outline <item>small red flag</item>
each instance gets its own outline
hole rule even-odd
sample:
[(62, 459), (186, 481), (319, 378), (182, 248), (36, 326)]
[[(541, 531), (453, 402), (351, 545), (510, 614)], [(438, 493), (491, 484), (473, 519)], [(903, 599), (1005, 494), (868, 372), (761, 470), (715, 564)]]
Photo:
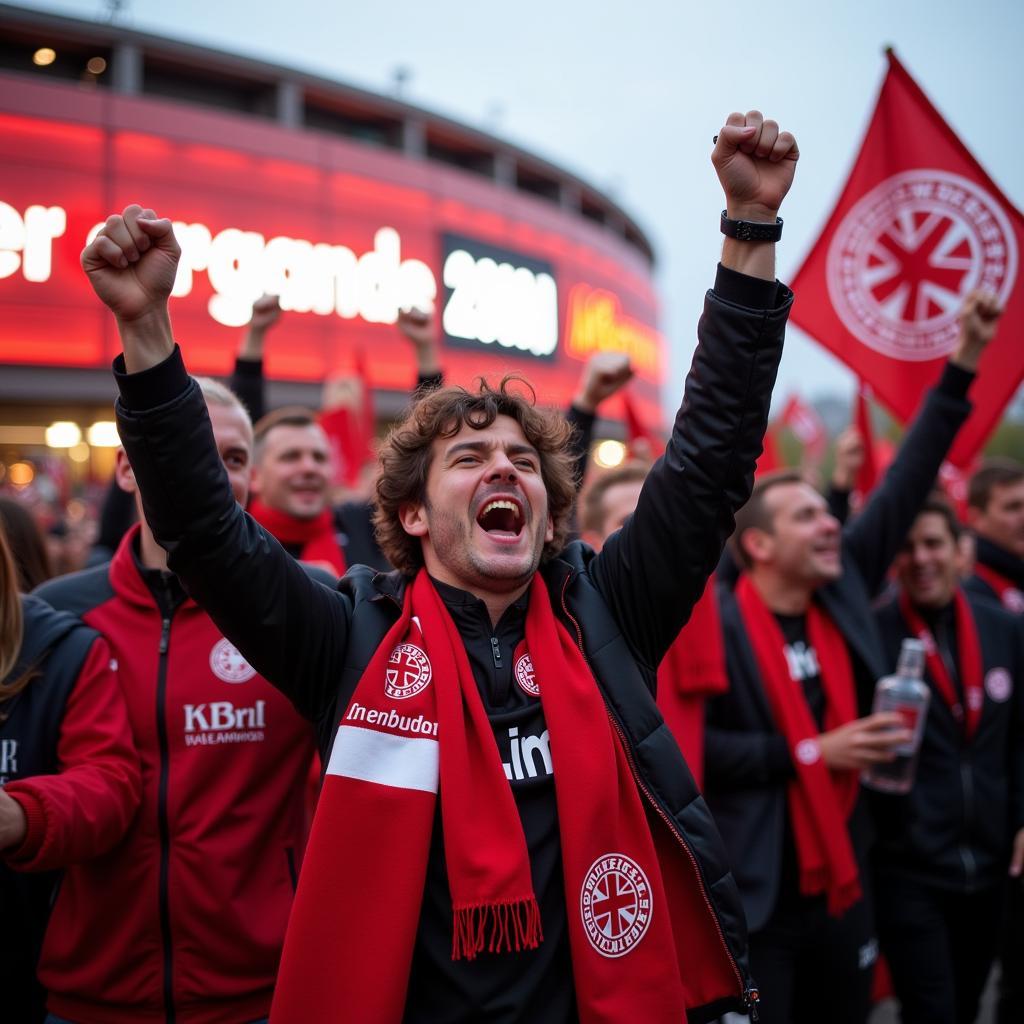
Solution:
[(825, 425), (816, 410), (805, 402), (797, 395), (791, 395), (778, 420), (789, 428), (803, 447), (806, 461), (813, 465), (820, 463), (824, 456), (828, 445), (828, 435)]
[(785, 464), (781, 456), (774, 432), (774, 427), (770, 424), (765, 433), (763, 440), (763, 452), (757, 462), (755, 472), (755, 478), (779, 469), (785, 468)]
[(627, 388), (620, 393), (627, 439), (627, 444), (631, 457), (647, 460), (652, 460), (658, 457), (665, 447), (664, 441), (646, 427), (641, 418), (629, 392)]
[(1003, 195), (890, 50), (888, 71), (862, 147), (838, 202), (818, 240), (792, 283), (797, 297), (791, 320), (849, 365), (898, 419), (909, 423), (927, 388), (935, 382), (958, 337), (957, 312), (967, 292), (980, 287), (995, 293), (1006, 308), (998, 335), (985, 355), (981, 374), (971, 393), (976, 408), (956, 439), (950, 458), (956, 465), (966, 466), (985, 441), (1024, 376), (1024, 289), (1015, 287), (1024, 237), (1024, 218)]

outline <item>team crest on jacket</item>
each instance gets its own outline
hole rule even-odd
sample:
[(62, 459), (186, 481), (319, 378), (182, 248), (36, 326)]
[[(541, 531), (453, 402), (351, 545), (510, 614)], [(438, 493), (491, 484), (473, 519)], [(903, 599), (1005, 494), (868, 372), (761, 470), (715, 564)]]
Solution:
[(1006, 609), (1015, 614), (1019, 614), (1024, 613), (1024, 592), (1014, 587), (1009, 587), (1002, 593), (1002, 604)]
[(1001, 204), (978, 184), (958, 175), (935, 169), (917, 169), (896, 174), (877, 185), (848, 211), (830, 243), (827, 264), (828, 291), (835, 309), (845, 327), (867, 347), (895, 359), (914, 363), (944, 357), (954, 348), (959, 333), (957, 315), (965, 294), (982, 286), (1006, 302), (1016, 279), (1018, 254), (1015, 234)]
[(653, 911), (651, 891), (647, 876), (636, 861), (624, 854), (610, 853), (597, 859), (586, 874), (581, 888), (580, 908), (584, 929), (590, 943), (599, 954), (608, 958), (617, 958), (626, 954), (640, 942), (649, 927)]
[(799, 741), (794, 752), (798, 762), (807, 766), (815, 764), (820, 759), (820, 747), (817, 741), (810, 738)]
[(525, 648), (525, 642), (521, 642), (515, 653), (513, 671), (515, 679), (521, 690), (529, 696), (534, 697), (540, 697), (540, 689), (536, 676), (532, 660)]
[(397, 700), (408, 699), (422, 692), (431, 683), (432, 673), (431, 663), (425, 652), (415, 644), (403, 643), (395, 647), (390, 656), (388, 666), (385, 673), (385, 691), (388, 696)]
[(985, 690), (992, 701), (999, 703), (1003, 703), (1011, 697), (1013, 690), (1013, 681), (1009, 672), (1003, 668), (994, 668), (987, 673), (984, 682)]
[(256, 676), (256, 671), (227, 639), (223, 638), (211, 649), (209, 661), (210, 667), (215, 676), (225, 682), (235, 684), (246, 682)]

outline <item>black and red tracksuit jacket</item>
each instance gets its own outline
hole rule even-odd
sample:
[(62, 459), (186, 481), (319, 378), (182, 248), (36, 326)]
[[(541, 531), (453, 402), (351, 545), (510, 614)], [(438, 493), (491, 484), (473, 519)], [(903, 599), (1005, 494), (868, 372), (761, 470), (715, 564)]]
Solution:
[(141, 777), (125, 705), (107, 643), (96, 632), (65, 612), (58, 612), (36, 597), (21, 597), (23, 614), (22, 642), (16, 665), (4, 682), (8, 684), (32, 672), (29, 684), (0, 704), (0, 786), (25, 812), (27, 831), (20, 843), (0, 853), (0, 1020), (25, 1022), (43, 1019), (43, 991), (35, 982), (36, 964), (55, 897), (54, 919), (73, 914), (90, 882), (83, 863), (113, 847), (125, 834), (140, 803)]
[(88, 866), (91, 884), (83, 888), (75, 905), (51, 920), (40, 961), (39, 977), (49, 991), (48, 1009), (59, 1017), (91, 1024), (143, 1024), (161, 1021), (194, 1024), (235, 1024), (267, 1016), (305, 837), (304, 785), (314, 751), (313, 731), (283, 696), (254, 671), (170, 575), (142, 569), (135, 555), (138, 525), (126, 535), (110, 564), (45, 583), (38, 594), (55, 606), (71, 611), (102, 633), (113, 650), (142, 766), (142, 805), (123, 843)]

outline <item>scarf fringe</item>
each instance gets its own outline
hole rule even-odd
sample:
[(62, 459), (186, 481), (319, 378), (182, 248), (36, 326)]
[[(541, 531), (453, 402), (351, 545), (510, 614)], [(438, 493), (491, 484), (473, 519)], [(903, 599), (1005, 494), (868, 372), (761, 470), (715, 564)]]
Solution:
[(485, 949), (492, 953), (515, 952), (538, 947), (543, 938), (539, 907), (534, 896), (525, 899), (461, 908), (454, 910), (452, 960), (472, 960)]

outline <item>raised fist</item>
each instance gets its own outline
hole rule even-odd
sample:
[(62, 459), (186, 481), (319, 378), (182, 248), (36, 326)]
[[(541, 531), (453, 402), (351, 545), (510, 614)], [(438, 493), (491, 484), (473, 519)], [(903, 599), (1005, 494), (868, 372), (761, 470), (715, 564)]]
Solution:
[(794, 136), (788, 132), (780, 132), (778, 122), (764, 119), (759, 111), (753, 110), (745, 114), (731, 113), (719, 133), (712, 155), (712, 161), (726, 195), (726, 205), (729, 217), (760, 222), (773, 222), (784, 198), (792, 185), (799, 152)]
[(968, 370), (977, 371), (981, 354), (995, 336), (999, 320), (1003, 313), (1003, 308), (995, 295), (982, 289), (975, 289), (966, 296), (958, 314), (960, 328), (957, 346), (951, 358), (954, 362)]
[(413, 306), (406, 308), (400, 308), (397, 317), (397, 325), (402, 335), (418, 348), (431, 346), (435, 339), (435, 320), (433, 308), (423, 309)]
[(82, 267), (99, 298), (108, 306), (121, 323), (130, 323), (166, 309), (166, 304), (174, 283), (180, 251), (169, 219), (158, 219), (154, 211), (134, 204), (125, 208), (122, 215), (111, 215), (95, 238), (81, 253)]
[(250, 324), (250, 330), (265, 331), (275, 324), (281, 316), (281, 310), (280, 301), (278, 295), (264, 294), (253, 303)]
[(599, 404), (616, 393), (633, 377), (633, 371), (627, 354), (616, 352), (603, 352), (591, 356), (586, 365), (582, 375), (578, 394), (573, 404), (584, 412), (594, 412)]

